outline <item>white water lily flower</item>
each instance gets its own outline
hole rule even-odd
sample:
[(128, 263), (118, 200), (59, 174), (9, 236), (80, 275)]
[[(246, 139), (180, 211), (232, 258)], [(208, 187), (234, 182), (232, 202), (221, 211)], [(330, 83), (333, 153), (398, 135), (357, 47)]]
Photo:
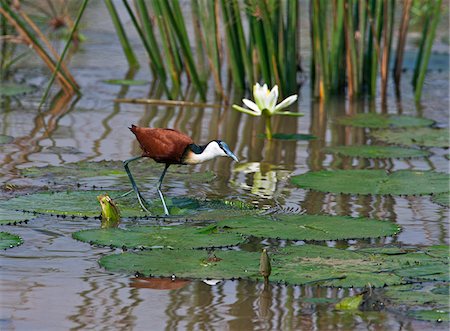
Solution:
[(262, 86), (258, 83), (256, 83), (253, 88), (253, 92), (254, 102), (248, 99), (243, 98), (243, 102), (249, 109), (244, 108), (233, 104), (233, 108), (239, 111), (255, 116), (268, 115), (268, 116), (277, 115), (286, 115), (301, 116), (302, 114), (297, 113), (285, 112), (281, 112), (282, 109), (286, 108), (292, 104), (297, 100), (297, 95), (292, 95), (287, 98), (277, 105), (276, 104), (279, 94), (278, 90), (278, 86), (276, 84), (270, 91), (266, 83)]
[(266, 129), (266, 136), (269, 140), (272, 139), (271, 124), (271, 116), (276, 115), (303, 116), (301, 113), (285, 111), (280, 111), (285, 108), (286, 108), (292, 104), (297, 100), (297, 95), (291, 95), (277, 105), (277, 102), (279, 94), (277, 84), (270, 91), (266, 83), (262, 86), (258, 83), (256, 83), (253, 88), (253, 93), (254, 101), (245, 98), (241, 101), (249, 108), (246, 108), (236, 105), (231, 106), (236, 110), (254, 116), (261, 116), (265, 117)]

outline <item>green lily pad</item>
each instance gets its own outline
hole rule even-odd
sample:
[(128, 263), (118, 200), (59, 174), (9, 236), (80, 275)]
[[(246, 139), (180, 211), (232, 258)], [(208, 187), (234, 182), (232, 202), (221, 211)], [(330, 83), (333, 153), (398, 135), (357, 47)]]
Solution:
[(448, 207), (450, 206), (450, 193), (448, 192), (444, 192), (446, 193), (433, 194), (431, 198), (432, 201), (438, 204), (443, 206)]
[(14, 139), (13, 137), (6, 135), (0, 134), (0, 145), (7, 144), (11, 143)]
[[(375, 287), (382, 287), (386, 285), (404, 284), (412, 280), (398, 275), (393, 271), (400, 270), (409, 263), (402, 254), (402, 260), (393, 255), (388, 258), (384, 255), (372, 254), (363, 254), (358, 252), (316, 245), (302, 245), (300, 246), (290, 246), (269, 252), (272, 268), (272, 273), (268, 279), (273, 282), (284, 282), (294, 285), (312, 284), (335, 287), (364, 287), (368, 285)], [(202, 251), (194, 250), (168, 250), (165, 249), (141, 252), (128, 252), (116, 255), (104, 256), (99, 263), (108, 270), (157, 276), (168, 277), (175, 275), (182, 278), (217, 278), (222, 279), (249, 278), (262, 280), (259, 271), (260, 253), (241, 251), (217, 251), (212, 256)], [(428, 256), (422, 252), (413, 252), (405, 255), (412, 255), (407, 259), (412, 261), (420, 256), (426, 258), (421, 260), (422, 265), (435, 265), (440, 259)]]
[(431, 171), (418, 171), (402, 170), (389, 173), (383, 170), (341, 170), (331, 171), (323, 170), (325, 171), (310, 172), (297, 176), (292, 177), (291, 181), (298, 186), (302, 188), (315, 190), (325, 192), (368, 195), (366, 194), (383, 195), (389, 194), (396, 195), (421, 195), (448, 192), (449, 178), (448, 174)]
[(360, 146), (337, 146), (325, 148), (325, 153), (330, 153), (339, 154), (345, 156), (361, 158), (407, 158), (428, 157), (431, 153), (424, 150), (398, 147), (394, 146), (378, 146), (372, 145), (368, 146), (362, 145)]
[(450, 141), (449, 139), (450, 133), (448, 129), (427, 128), (413, 128), (409, 129), (383, 130), (379, 130), (371, 133), (371, 136), (380, 141), (396, 145), (411, 146), (436, 147), (446, 148), (450, 147)]
[[(83, 217), (96, 217), (100, 215), (101, 208), (96, 196), (106, 193), (103, 191), (65, 191), (63, 192), (41, 192), (23, 196), (0, 202), (0, 208), (8, 210), (16, 210), (49, 214)], [(170, 215), (174, 216), (179, 215), (197, 215), (196, 219), (210, 219), (207, 212), (219, 209), (224, 216), (231, 210), (237, 211), (238, 215), (240, 210), (245, 211), (242, 204), (216, 200), (210, 201), (203, 201), (186, 197), (165, 198)], [(120, 211), (120, 215), (125, 218), (132, 217), (142, 217), (147, 215), (142, 210), (137, 200), (136, 195), (133, 193), (121, 198), (117, 198), (126, 192), (123, 191), (107, 191), (108, 195), (113, 198)], [(164, 215), (163, 207), (159, 198), (155, 198), (154, 200), (148, 201), (151, 215)]]
[(432, 321), (441, 322), (445, 321), (446, 322), (450, 321), (450, 314), (449, 310), (445, 311), (441, 310), (414, 310), (416, 311), (412, 311), (408, 312), (408, 315), (416, 319), (428, 321)]
[(23, 241), (19, 236), (5, 232), (0, 232), (0, 249), (3, 250), (17, 246), (22, 245)]
[[(449, 304), (448, 297), (448, 292), (449, 284), (431, 284), (418, 283), (414, 284), (410, 284), (390, 287), (385, 290), (385, 295), (393, 304), (411, 307), (416, 307), (441, 308), (448, 309)], [(439, 292), (443, 290), (447, 292)]]
[(116, 228), (84, 230), (72, 234), (75, 239), (97, 245), (117, 247), (146, 249), (159, 248), (196, 249), (195, 248), (217, 247), (234, 246), (244, 242), (245, 238), (241, 235), (234, 233), (213, 226), (207, 227), (183, 226), (141, 226), (129, 227), (125, 230)]
[(149, 84), (149, 81), (143, 80), (122, 79), (110, 79), (108, 80), (103, 80), (104, 83), (115, 85), (121, 85), (134, 86), (145, 85)]
[(216, 251), (213, 255), (201, 250), (191, 250), (187, 251), (179, 250), (154, 250), (152, 251), (130, 252), (102, 257), (98, 263), (109, 271), (121, 271), (129, 273), (139, 273), (144, 275), (148, 275), (164, 277), (171, 277), (172, 275), (183, 278), (212, 279), (223, 279), (246, 278), (254, 277), (258, 275), (260, 254), (240, 251)]
[(29, 93), (35, 90), (36, 89), (32, 87), (27, 85), (22, 84), (8, 83), (2, 83), (0, 86), (0, 97), (16, 96), (24, 94)]
[[(449, 291), (449, 284), (447, 283), (439, 284), (431, 283), (417, 283), (415, 284), (410, 284), (390, 287), (386, 289), (384, 294), (390, 302), (390, 306), (395, 309), (395, 306), (399, 306), (407, 309), (411, 317), (418, 319), (434, 321), (448, 321), (448, 316), (450, 309), (448, 297)], [(428, 310), (423, 310), (424, 307)]]
[(387, 221), (381, 221), (362, 218), (355, 218), (343, 216), (307, 215), (280, 215), (278, 221), (263, 217), (237, 217), (219, 222), (220, 227), (228, 228), (232, 231), (247, 235), (266, 238), (278, 238), (290, 240), (336, 240), (340, 239), (373, 238), (393, 235), (399, 232), (400, 228), (394, 223)]
[(402, 277), (406, 277), (416, 279), (428, 280), (439, 281), (450, 281), (449, 268), (448, 263), (433, 263), (435, 264), (420, 265), (407, 268), (403, 268), (394, 272), (398, 275)]
[(338, 119), (338, 123), (342, 125), (371, 128), (381, 128), (398, 127), (396, 128), (405, 127), (423, 127), (431, 125), (435, 122), (430, 119), (401, 115), (387, 115), (375, 113), (362, 113), (351, 116), (348, 116)]
[(25, 213), (13, 210), (9, 210), (1, 208), (0, 209), (0, 225), (11, 225), (29, 221), (30, 219), (30, 215)]

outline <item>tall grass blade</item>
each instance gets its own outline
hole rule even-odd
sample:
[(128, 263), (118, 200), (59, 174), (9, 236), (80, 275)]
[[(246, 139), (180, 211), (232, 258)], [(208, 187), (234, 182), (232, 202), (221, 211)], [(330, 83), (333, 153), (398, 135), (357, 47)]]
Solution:
[(139, 68), (139, 63), (137, 59), (131, 46), (119, 16), (115, 7), (112, 0), (105, 0), (105, 4), (108, 10), (110, 15), (118, 37), (127, 61), (130, 68)]
[(418, 102), (420, 101), (425, 77), (431, 53), (432, 47), (436, 32), (437, 26), (440, 20), (440, 16), (441, 10), (442, 0), (437, 0), (432, 4), (434, 5), (431, 16), (430, 20), (431, 20), (428, 33), (422, 35), (425, 40), (424, 44), (423, 51), (417, 61), (417, 79), (414, 86), (415, 92), (415, 101)]
[(55, 68), (43, 96), (42, 97), (38, 109), (40, 110), (46, 99), (53, 83), (61, 67), (61, 63), (62, 63), (72, 41), (74, 35), (78, 27), (79, 23), (88, 4), (89, 0), (83, 0), (75, 20), (68, 39)]
[(408, 28), (410, 17), (410, 12), (413, 0), (404, 0), (403, 5), (402, 16), (398, 36), (398, 40), (396, 52), (394, 68), (393, 71), (394, 81), (396, 85), (396, 92), (398, 96), (400, 93), (400, 88), (401, 74), (403, 62), (404, 51), (405, 47)]

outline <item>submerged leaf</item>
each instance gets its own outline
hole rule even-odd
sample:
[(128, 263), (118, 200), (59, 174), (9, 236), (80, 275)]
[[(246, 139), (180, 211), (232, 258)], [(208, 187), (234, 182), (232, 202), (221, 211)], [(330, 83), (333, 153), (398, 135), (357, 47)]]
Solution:
[(431, 125), (435, 122), (431, 119), (400, 115), (387, 115), (375, 113), (362, 113), (351, 116), (347, 116), (339, 119), (338, 124), (358, 127), (375, 128), (382, 128), (395, 127), (399, 128), (408, 127), (422, 127)]
[(3, 250), (17, 246), (22, 245), (23, 241), (19, 236), (5, 232), (0, 232), (0, 249)]
[(148, 249), (155, 248), (190, 249), (212, 247), (234, 246), (244, 242), (246, 240), (243, 236), (220, 229), (211, 232), (211, 227), (181, 226), (141, 226), (129, 227), (125, 230), (116, 228), (84, 230), (74, 233), (73, 238), (81, 241), (103, 246), (109, 246), (121, 248), (133, 248)]
[(232, 231), (257, 237), (270, 238), (278, 238), (292, 240), (330, 240), (380, 237), (393, 235), (400, 231), (400, 228), (394, 223), (387, 221), (381, 221), (363, 218), (355, 218), (343, 216), (309, 215), (277, 215), (278, 221), (265, 217), (252, 216), (240, 217), (236, 217), (219, 222), (220, 227), (228, 228)]
[(450, 147), (449, 137), (450, 133), (448, 129), (424, 128), (413, 128), (409, 129), (385, 130), (379, 130), (371, 133), (372, 137), (380, 141), (392, 144), (408, 146), (413, 146), (436, 147), (446, 148)]
[(7, 144), (11, 143), (14, 139), (15, 138), (7, 135), (0, 134), (0, 145)]
[(381, 146), (371, 145), (369, 146), (363, 145), (359, 146), (337, 146), (325, 148), (325, 152), (339, 154), (345, 156), (363, 158), (406, 158), (427, 157), (432, 153), (424, 150), (398, 147), (394, 146)]
[(32, 87), (27, 85), (22, 84), (8, 83), (2, 83), (0, 87), (0, 97), (16, 96), (24, 94), (29, 93), (35, 90), (36, 89)]
[(338, 170), (332, 171), (325, 170), (316, 172), (310, 172), (297, 176), (291, 178), (292, 182), (300, 187), (325, 192), (355, 194), (365, 194), (384, 195), (388, 194), (397, 195), (406, 195), (427, 194), (448, 192), (449, 178), (448, 174), (431, 171), (419, 171), (401, 170), (389, 173), (383, 170)]

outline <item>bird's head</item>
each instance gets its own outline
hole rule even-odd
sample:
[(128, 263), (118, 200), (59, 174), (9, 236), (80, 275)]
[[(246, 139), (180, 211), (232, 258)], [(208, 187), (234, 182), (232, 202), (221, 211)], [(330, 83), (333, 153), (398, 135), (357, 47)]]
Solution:
[(220, 156), (224, 156), (229, 157), (239, 163), (238, 159), (234, 153), (230, 149), (228, 145), (224, 142), (220, 140), (214, 140), (203, 146), (193, 145), (189, 145), (190, 151), (185, 157), (183, 161), (187, 164), (195, 164), (202, 163)]
[(216, 143), (220, 149), (222, 154), (221, 156), (227, 156), (233, 159), (234, 161), (239, 162), (238, 158), (236, 156), (230, 149), (228, 145), (224, 142), (220, 140), (215, 140), (210, 143)]

